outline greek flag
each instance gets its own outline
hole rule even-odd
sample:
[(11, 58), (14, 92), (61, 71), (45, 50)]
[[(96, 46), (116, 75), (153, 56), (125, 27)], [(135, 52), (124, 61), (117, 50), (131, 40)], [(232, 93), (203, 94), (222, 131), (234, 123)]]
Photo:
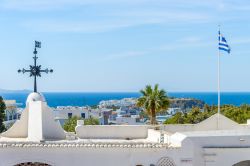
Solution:
[(219, 30), (219, 48), (218, 46), (219, 50), (227, 51), (225, 52), (230, 53), (231, 50), (228, 44), (227, 43), (226, 39), (225, 38), (220, 32)]

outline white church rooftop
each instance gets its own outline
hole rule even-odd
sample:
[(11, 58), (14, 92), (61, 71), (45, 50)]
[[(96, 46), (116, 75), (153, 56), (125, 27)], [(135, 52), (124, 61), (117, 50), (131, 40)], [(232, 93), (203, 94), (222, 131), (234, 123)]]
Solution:
[[(99, 147), (105, 145), (127, 147), (137, 147), (136, 144), (145, 147), (166, 147), (171, 145), (170, 137), (183, 135), (183, 138), (190, 137), (236, 136), (250, 136), (250, 129), (248, 129), (248, 125), (240, 125), (225, 117), (225, 116), (216, 114), (200, 123), (192, 125), (169, 125), (161, 126), (159, 130), (155, 130), (150, 126), (143, 125), (141, 126), (136, 125), (134, 126), (122, 125), (104, 126), (86, 126), (82, 125), (76, 126), (76, 134), (73, 134), (73, 138), (69, 139), (66, 137), (71, 135), (65, 132), (61, 127), (58, 122), (54, 120), (54, 116), (51, 109), (47, 105), (45, 98), (41, 93), (31, 93), (27, 99), (27, 105), (22, 115), (20, 120), (15, 123), (9, 130), (1, 134), (0, 142), (0, 146), (13, 143), (13, 146), (29, 144), (29, 146), (35, 143), (35, 145), (42, 145), (46, 146), (46, 144), (58, 146), (69, 144), (69, 145), (74, 147), (77, 145), (84, 147), (90, 147), (88, 146)], [(163, 139), (169, 139), (164, 141)]]
[[(32, 166), (32, 162), (46, 164), (51, 166), (58, 165), (62, 166), (75, 165), (80, 165), (84, 162), (88, 165), (116, 166), (141, 165), (164, 166), (187, 165), (207, 165), (211, 166), (220, 165), (232, 165), (243, 160), (249, 159), (250, 149), (250, 130), (249, 125), (240, 125), (220, 114), (216, 114), (200, 123), (194, 124), (148, 126), (144, 125), (140, 126), (116, 125), (100, 125), (90, 126), (79, 123), (76, 127), (76, 133), (68, 133), (63, 130), (58, 121), (54, 120), (54, 116), (43, 95), (39, 93), (31, 93), (28, 97), (26, 107), (23, 112), (20, 119), (7, 131), (1, 134), (0, 139), (0, 152), (2, 152), (0, 158), (2, 162), (0, 166), (19, 166), (24, 164)], [(234, 155), (238, 154), (232, 158), (227, 155)], [(75, 158), (73, 164), (71, 158)], [(222, 147), (225, 151), (220, 151)], [(229, 159), (226, 162), (225, 157)], [(11, 155), (8, 154), (11, 150)]]

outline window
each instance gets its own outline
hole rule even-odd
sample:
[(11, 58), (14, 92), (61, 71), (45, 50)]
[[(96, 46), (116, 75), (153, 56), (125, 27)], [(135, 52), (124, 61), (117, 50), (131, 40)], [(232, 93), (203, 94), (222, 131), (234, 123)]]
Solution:
[(68, 113), (68, 118), (72, 118), (72, 113)]
[(85, 118), (85, 113), (81, 113), (81, 116), (84, 120)]

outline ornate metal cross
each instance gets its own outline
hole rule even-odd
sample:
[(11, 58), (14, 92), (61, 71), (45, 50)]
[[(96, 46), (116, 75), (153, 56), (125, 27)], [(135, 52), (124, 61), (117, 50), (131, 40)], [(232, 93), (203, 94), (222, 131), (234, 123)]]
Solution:
[(41, 48), (41, 42), (35, 41), (35, 45), (34, 52), (33, 52), (35, 56), (33, 57), (34, 61), (34, 66), (30, 65), (28, 70), (23, 68), (22, 70), (20, 69), (19, 68), (18, 73), (23, 73), (23, 74), (27, 72), (30, 73), (30, 77), (34, 77), (34, 92), (37, 92), (37, 80), (36, 82), (37, 77), (41, 77), (41, 74), (42, 72), (48, 74), (48, 73), (52, 73), (53, 71), (53, 69), (47, 69), (49, 68), (44, 69), (41, 69), (41, 65), (37, 65), (37, 61), (38, 57), (35, 55), (37, 55), (37, 51), (36, 48)]

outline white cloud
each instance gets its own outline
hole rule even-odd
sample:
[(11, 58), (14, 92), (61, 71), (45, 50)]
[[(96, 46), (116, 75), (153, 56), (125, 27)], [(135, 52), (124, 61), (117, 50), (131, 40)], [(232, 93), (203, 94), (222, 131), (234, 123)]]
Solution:
[(149, 52), (145, 51), (127, 51), (129, 52), (125, 52), (114, 54), (109, 55), (105, 56), (105, 60), (111, 60), (125, 58), (132, 58), (140, 56), (143, 56), (147, 54)]
[(77, 7), (81, 5), (126, 5), (138, 5), (142, 4), (156, 2), (152, 0), (3, 0), (3, 1), (0, 6), (6, 9), (12, 10), (29, 11), (36, 11), (47, 10), (60, 9), (67, 8), (73, 6)]
[(179, 39), (176, 41), (183, 43), (187, 43), (185, 42), (190, 43), (197, 43), (202, 42), (202, 39), (200, 37), (194, 36), (189, 36), (191, 37), (187, 37)]
[(84, 33), (96, 33), (109, 31), (128, 27), (138, 26), (146, 24), (152, 24), (159, 23), (158, 20), (137, 20), (126, 20), (128, 21), (122, 20), (100, 20), (90, 21), (80, 20), (76, 21), (58, 20), (53, 20), (49, 19), (47, 20), (31, 20), (23, 22), (22, 25), (23, 26), (27, 28), (32, 29), (36, 31), (55, 32), (63, 32)]
[(222, 0), (211, 0), (207, 1), (195, 0), (2, 0), (0, 6), (3, 8), (11, 10), (32, 11), (50, 10), (66, 8), (73, 6), (77, 7), (83, 5), (95, 5), (104, 6), (102, 5), (110, 6), (115, 5), (125, 7), (155, 7), (155, 6), (159, 7), (163, 7), (166, 9), (173, 9), (173, 8), (182, 10), (189, 9), (201, 10), (204, 9), (214, 10), (216, 9), (221, 11), (228, 10), (249, 10), (250, 6), (246, 5), (249, 0), (243, 0), (239, 1), (231, 0), (226, 1)]
[(215, 4), (218, 11), (223, 12), (240, 12), (249, 11), (250, 9), (249, 0), (242, 0), (238, 1), (232, 0), (226, 0), (228, 1), (221, 0), (220, 2), (219, 0), (217, 4)]
[[(226, 3), (223, 1), (219, 1), (217, 6), (217, 0), (204, 1), (194, 0), (185, 1), (187, 0), (157, 0), (157, 4), (154, 0), (35, 0), (4, 0), (0, 6), (0, 8), (3, 8), (7, 10), (24, 11), (30, 12), (31, 11), (38, 11), (44, 13), (44, 15), (40, 13), (36, 19), (31, 19), (33, 13), (18, 20), (21, 25), (27, 29), (30, 30), (42, 32), (42, 31), (49, 32), (66, 32), (89, 33), (96, 33), (109, 31), (124, 28), (144, 25), (161, 24), (166, 26), (171, 25), (177, 25), (199, 23), (199, 24), (212, 22), (217, 24), (219, 19), (216, 12), (216, 8), (221, 8), (221, 10), (227, 9), (233, 3), (230, 1)], [(224, 22), (232, 19), (238, 19), (231, 16), (223, 19)], [(50, 15), (46, 14), (47, 10), (50, 10), (56, 14)], [(73, 11), (60, 11), (61, 9), (76, 9)], [(65, 15), (69, 14), (66, 18), (59, 15)], [(245, 7), (239, 4), (238, 8)]]
[[(203, 23), (215, 20), (215, 15), (210, 13), (204, 12), (200, 10), (190, 10), (190, 6), (200, 7), (209, 6), (214, 6), (209, 2), (202, 3), (197, 0), (189, 0), (188, 2), (185, 0), (157, 0), (157, 4), (155, 0), (4, 0), (0, 5), (0, 9), (10, 10), (20, 12), (18, 11), (33, 12), (27, 16), (29, 17), (20, 18), (19, 23), (28, 30), (51, 32), (66, 32), (89, 33), (96, 33), (109, 31), (118, 29), (143, 25), (159, 24), (170, 25), (168, 24), (199, 23)], [(38, 17), (35, 19), (31, 19), (34, 11), (44, 13), (44, 15), (39, 13)], [(56, 14), (49, 15), (45, 12), (49, 11), (48, 10)], [(69, 17), (61, 17), (60, 14), (67, 15), (68, 12)], [(75, 9), (72, 13), (72, 10), (66, 11), (63, 9)]]
[(128, 51), (110, 55), (104, 56), (104, 59), (107, 60), (125, 59), (129, 59), (134, 58), (140, 56), (147, 56), (152, 54), (157, 55), (158, 52), (163, 52), (179, 50), (183, 49), (192, 48), (196, 49), (202, 47), (213, 47), (217, 45), (216, 41), (211, 41), (203, 39), (200, 37), (194, 36), (188, 37), (186, 37), (178, 39), (170, 43), (165, 44), (158, 46), (157, 46), (143, 50), (137, 51)]
[(80, 14), (79, 16), (72, 21), (67, 19), (59, 19), (55, 18), (53, 19), (49, 18), (33, 20), (26, 20), (21, 23), (23, 27), (33, 30), (37, 31), (54, 32), (66, 32), (89, 33), (96, 33), (109, 31), (123, 28), (139, 26), (144, 25), (148, 25), (159, 24), (168, 25), (189, 23), (201, 23), (208, 22), (214, 19), (208, 15), (201, 13), (190, 12), (174, 11), (167, 11), (169, 12), (161, 11), (152, 11), (154, 10), (148, 11), (143, 10), (141, 11), (132, 12), (128, 11), (122, 11), (118, 13), (114, 12), (107, 13), (96, 15), (94, 19), (91, 20), (87, 18)]
[(243, 38), (237, 38), (231, 39), (230, 43), (233, 44), (249, 44), (250, 42), (250, 38), (249, 37), (245, 37)]
[(177, 40), (167, 44), (162, 45), (154, 49), (157, 50), (162, 50), (166, 51), (182, 49), (187, 48), (195, 48), (206, 47), (210, 47), (217, 44), (216, 41), (212, 41), (195, 36), (192, 36), (188, 37), (184, 37), (180, 39), (177, 39)]
[(151, 10), (153, 9), (148, 10), (144, 9), (138, 10), (130, 10), (122, 11), (110, 12), (109, 15), (112, 16), (117, 16), (125, 18), (148, 19), (152, 19), (157, 20), (160, 22), (165, 22), (169, 21), (174, 22), (182, 21), (186, 22), (191, 21), (196, 21), (203, 22), (207, 20), (210, 20), (214, 17), (209, 14), (201, 12), (189, 11), (176, 10), (170, 9), (172, 10), (164, 9), (158, 9)]

